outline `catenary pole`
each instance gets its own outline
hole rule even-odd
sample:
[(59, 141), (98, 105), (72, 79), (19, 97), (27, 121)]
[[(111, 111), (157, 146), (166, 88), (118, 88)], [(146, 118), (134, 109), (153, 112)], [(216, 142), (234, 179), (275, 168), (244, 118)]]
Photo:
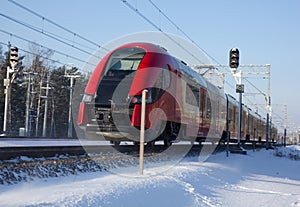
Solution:
[(50, 80), (50, 76), (48, 73), (47, 78), (46, 88), (45, 104), (44, 114), (43, 127), (43, 137), (46, 137), (47, 135), (47, 128), (48, 112), (48, 103), (49, 87)]
[(71, 129), (73, 129), (72, 112), (72, 107), (73, 91), (74, 83), (74, 79), (79, 78), (80, 78), (80, 75), (78, 75), (66, 74), (65, 77), (70, 78), (70, 91), (69, 104), (69, 108), (68, 125), (68, 136), (70, 139), (73, 135), (73, 130)]
[(31, 97), (31, 87), (32, 75), (34, 74), (33, 72), (29, 72), (28, 75), (29, 76), (28, 79), (27, 96), (26, 107), (26, 111), (25, 128), (25, 136), (30, 136), (30, 121), (31, 111), (30, 107)]

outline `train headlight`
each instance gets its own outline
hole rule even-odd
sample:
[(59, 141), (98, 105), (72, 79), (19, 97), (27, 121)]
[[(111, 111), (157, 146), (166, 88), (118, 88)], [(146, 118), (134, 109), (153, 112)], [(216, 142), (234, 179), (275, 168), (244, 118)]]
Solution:
[(131, 100), (131, 103), (136, 104), (136, 103), (140, 103), (139, 99), (137, 97), (133, 97)]
[[(130, 102), (133, 104), (141, 104), (142, 102), (142, 95), (138, 95), (136, 96), (132, 96)], [(146, 95), (146, 103), (152, 103), (152, 94), (150, 89)]]

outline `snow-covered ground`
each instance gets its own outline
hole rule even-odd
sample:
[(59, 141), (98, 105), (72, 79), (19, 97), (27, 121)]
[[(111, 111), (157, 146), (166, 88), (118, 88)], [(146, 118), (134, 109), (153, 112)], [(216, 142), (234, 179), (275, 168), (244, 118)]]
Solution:
[[(150, 167), (145, 165), (145, 176), (139, 176), (134, 167), (121, 169), (123, 173), (97, 172), (91, 172), (54, 178), (36, 179), (31, 182), (23, 182), (13, 185), (0, 185), (0, 206), (106, 206), (113, 207), (128, 206), (132, 207), (151, 206), (220, 206), (300, 206), (300, 161), (292, 159), (288, 156), (274, 156), (280, 151), (284, 153), (295, 149), (294, 153), (299, 154), (300, 150), (298, 146), (293, 148), (281, 148), (277, 151), (273, 150), (248, 151), (247, 155), (232, 154), (227, 158), (223, 152), (213, 155), (204, 162), (199, 162), (197, 157), (184, 158), (180, 163), (172, 167), (165, 163)], [(160, 172), (154, 176), (149, 176), (151, 172)]]

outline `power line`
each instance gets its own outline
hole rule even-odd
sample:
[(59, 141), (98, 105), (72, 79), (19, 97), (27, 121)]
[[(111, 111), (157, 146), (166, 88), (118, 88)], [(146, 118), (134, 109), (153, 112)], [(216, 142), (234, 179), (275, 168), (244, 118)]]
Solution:
[[(48, 57), (43, 56), (39, 54), (32, 52), (29, 51), (18, 47), (19, 50), (32, 55), (38, 56), (45, 59), (53, 62), (56, 63), (63, 65), (67, 65), (67, 63), (64, 63), (58, 60), (55, 60)], [(10, 46), (6, 43), (4, 43), (0, 41), (0, 44), (7, 46)], [(90, 72), (88, 71), (83, 70), (79, 68), (77, 69), (83, 72)]]
[(20, 4), (15, 1), (11, 0), (7, 0), (10, 2), (23, 9), (36, 16), (40, 18), (44, 21), (46, 21), (65, 31), (70, 33), (75, 36), (73, 37), (78, 37), (83, 40), (87, 42), (100, 48), (104, 48), (107, 52), (108, 50), (97, 43), (86, 38), (81, 35), (80, 35), (61, 25), (45, 17), (30, 9)]
[(195, 45), (203, 52), (209, 57), (217, 63), (219, 62), (215, 59), (215, 58), (210, 55), (202, 48), (185, 32), (173, 21), (155, 4), (154, 3), (152, 0), (148, 0), (152, 5), (154, 7), (171, 23), (174, 27), (178, 30), (188, 39)]
[(46, 36), (59, 42), (69, 46), (82, 52), (88, 54), (97, 58), (101, 59), (101, 57), (97, 56), (96, 56), (93, 54), (76, 46), (58, 38), (59, 37), (55, 37), (55, 35), (51, 35), (46, 31), (42, 29), (36, 27), (21, 21), (8, 16), (2, 13), (0, 13), (0, 16), (2, 16), (12, 21), (30, 29), (37, 32), (42, 34)]
[(263, 91), (258, 88), (252, 83), (248, 80), (246, 79), (248, 78), (242, 78), (247, 82), (258, 91), (265, 97), (267, 96)]
[[(0, 32), (4, 33), (17, 38), (19, 39), (35, 45), (40, 47), (43, 48), (47, 49), (56, 53), (78, 61), (83, 62), (85, 63), (86, 61), (83, 60), (68, 54), (58, 51), (54, 49), (52, 49), (37, 43), (27, 39), (19, 36), (15, 34), (5, 31), (1, 29), (0, 28)], [(88, 65), (89, 64), (95, 66), (97, 65), (87, 62)]]
[(92, 51), (95, 51), (95, 49), (90, 47), (90, 46), (85, 45), (74, 41), (73, 40), (69, 40), (69, 39), (58, 35), (52, 32), (47, 31), (43, 30), (42, 31), (47, 33), (51, 35), (59, 38), (63, 40), (67, 41), (71, 44), (75, 44), (81, 47), (88, 49)]
[[(170, 22), (174, 27), (178, 30), (188, 39), (194, 44), (209, 57), (217, 63), (218, 63), (218, 62), (215, 58), (210, 55), (202, 48), (186, 33), (173, 21), (155, 4), (154, 3), (152, 0), (148, 0), (152, 5), (153, 6)], [(259, 91), (262, 93), (258, 88), (253, 85), (255, 84), (252, 84), (248, 79), (247, 82), (257, 89)], [(227, 84), (233, 88), (233, 87), (228, 81), (224, 80)], [(218, 68), (215, 69), (218, 70)], [(265, 95), (264, 92), (263, 94)]]
[[(54, 60), (50, 58), (46, 57), (36, 53), (32, 52), (29, 51), (18, 47), (18, 50), (22, 51), (29, 54), (38, 56), (51, 61), (55, 63), (63, 64), (65, 64), (57, 60)], [(8, 44), (1, 42), (0, 43), (1, 44), (7, 46), (8, 46)]]
[(163, 32), (161, 28), (159, 27), (144, 15), (136, 8), (134, 7), (129, 3), (125, 0), (121, 0), (125, 5), (135, 12), (145, 20), (159, 31)]
[(141, 17), (154, 27), (159, 31), (163, 33), (166, 36), (172, 41), (176, 44), (182, 49), (197, 60), (201, 63), (203, 63), (200, 59), (193, 55), (190, 51), (185, 48), (175, 40), (169, 35), (166, 33), (158, 26), (148, 18), (144, 15), (136, 8), (129, 3), (125, 0), (121, 0), (125, 5), (135, 12)]

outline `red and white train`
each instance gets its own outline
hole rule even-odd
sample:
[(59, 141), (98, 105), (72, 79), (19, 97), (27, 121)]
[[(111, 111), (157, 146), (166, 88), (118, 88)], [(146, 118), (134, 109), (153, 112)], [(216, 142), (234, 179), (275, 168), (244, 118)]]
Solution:
[[(130, 43), (117, 48), (106, 55), (100, 62), (95, 69), (86, 87), (84, 96), (80, 106), (78, 117), (78, 123), (85, 131), (86, 138), (101, 139), (109, 140), (117, 145), (122, 141), (130, 141), (138, 142), (139, 130), (141, 122), (141, 96), (144, 89), (148, 89), (146, 104), (146, 142), (153, 143), (158, 140), (163, 140), (166, 146), (175, 141), (186, 140), (193, 141), (224, 140), (226, 136), (226, 127), (228, 123), (231, 140), (236, 140), (238, 128), (238, 102), (231, 96), (226, 94), (197, 73), (183, 62), (170, 55), (165, 49), (157, 45), (149, 43)], [(264, 141), (266, 132), (266, 121), (262, 117), (243, 105), (241, 132), (241, 141)], [(270, 128), (273, 140), (277, 135), (277, 129)]]

